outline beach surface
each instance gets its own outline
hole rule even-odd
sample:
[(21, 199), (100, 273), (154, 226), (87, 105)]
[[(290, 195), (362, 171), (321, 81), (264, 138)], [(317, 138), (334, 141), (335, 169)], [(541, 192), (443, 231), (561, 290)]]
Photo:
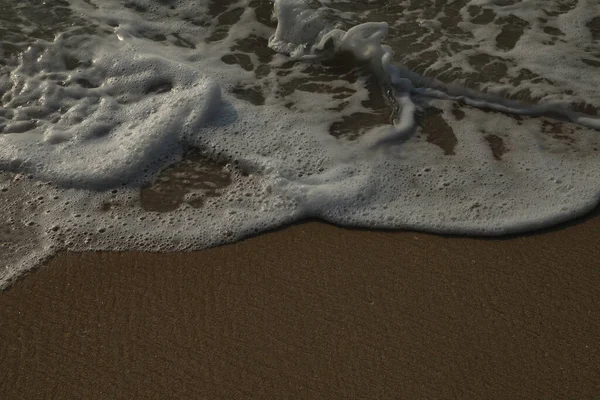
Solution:
[[(600, 399), (600, 207), (589, 216), (552, 229), (502, 238), (475, 238), (417, 233), (406, 229), (475, 235), (524, 232), (571, 219), (598, 205), (600, 197), (600, 73), (600, 6), (597, 1), (461, 1), (130, 0), (0, 1), (0, 285), (19, 279), (0, 294), (0, 399), (323, 399)], [(358, 230), (299, 220), (316, 217), (341, 225), (396, 229), (405, 231)]]
[(77, 398), (96, 399), (119, 398), (465, 398), (554, 398), (600, 398), (600, 219), (597, 215), (561, 228), (530, 235), (499, 239), (447, 237), (411, 232), (374, 232), (344, 229), (311, 221), (228, 245), (194, 253), (60, 253), (46, 265), (25, 276), (0, 295), (0, 397), (6, 399)]

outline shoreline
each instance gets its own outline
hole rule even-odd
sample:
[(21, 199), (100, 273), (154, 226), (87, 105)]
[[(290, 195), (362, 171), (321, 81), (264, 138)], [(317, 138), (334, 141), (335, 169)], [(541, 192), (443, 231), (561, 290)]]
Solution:
[(304, 219), (285, 225), (269, 229), (240, 239), (232, 242), (197, 250), (171, 251), (117, 250), (94, 250), (74, 251), (61, 249), (50, 255), (37, 265), (16, 276), (12, 282), (0, 289), (0, 295), (6, 291), (30, 274), (35, 273), (38, 269), (47, 267), (54, 262), (55, 258), (65, 254), (73, 255), (114, 253), (129, 254), (163, 254), (167, 255), (180, 253), (185, 254), (195, 254), (207, 251), (219, 247), (230, 246), (265, 235), (269, 235), (308, 224), (320, 224), (346, 231), (355, 231), (367, 233), (394, 234), (415, 234), (450, 239), (489, 240), (512, 240), (521, 238), (532, 237), (560, 231), (600, 218), (600, 203), (590, 209), (583, 212), (579, 215), (546, 227), (520, 232), (495, 235), (460, 234), (444, 233), (406, 229), (382, 228), (369, 228), (353, 226), (345, 226), (314, 218)]

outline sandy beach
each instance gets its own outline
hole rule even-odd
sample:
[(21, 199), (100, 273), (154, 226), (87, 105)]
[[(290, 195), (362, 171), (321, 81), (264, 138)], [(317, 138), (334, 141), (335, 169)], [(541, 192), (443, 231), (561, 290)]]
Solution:
[(40, 254), (59, 253), (0, 293), (0, 400), (39, 399), (600, 399), (600, 207), (584, 218), (538, 232), (497, 238), (446, 236), (415, 232), (348, 229), (310, 220), (223, 246), (188, 253), (88, 252), (92, 249), (200, 249), (311, 216), (345, 224), (469, 233), (517, 232), (537, 224), (577, 215), (597, 204), (600, 194), (600, 96), (600, 8), (595, 1), (318, 1), (226, 0), (30, 1), (2, 0), (0, 12), (0, 285)]
[(600, 397), (600, 252), (600, 218), (596, 216), (547, 232), (501, 239), (454, 238), (410, 232), (371, 232), (338, 228), (320, 223), (305, 223), (225, 246), (194, 253), (164, 254), (132, 253), (62, 253), (0, 294), (0, 397), (5, 399), (76, 398), (96, 399), (119, 398), (338, 398), (591, 399)]

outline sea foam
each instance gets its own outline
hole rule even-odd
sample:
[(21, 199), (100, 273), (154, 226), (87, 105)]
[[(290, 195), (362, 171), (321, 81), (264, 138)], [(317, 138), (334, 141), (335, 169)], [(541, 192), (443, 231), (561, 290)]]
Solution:
[[(317, 218), (340, 225), (392, 229), (414, 229), (440, 233), (498, 235), (541, 228), (578, 216), (594, 207), (600, 198), (600, 140), (597, 117), (573, 111), (555, 96), (536, 105), (427, 78), (404, 65), (391, 43), (396, 27), (360, 14), (353, 25), (330, 18), (336, 12), (323, 1), (320, 8), (301, 0), (275, 0), (272, 21), (263, 15), (271, 3), (224, 2), (217, 20), (210, 15), (213, 4), (207, 1), (150, 2), (136, 1), (139, 12), (116, 1), (94, 2), (71, 0), (72, 11), (92, 27), (84, 32), (67, 31), (48, 41), (39, 40), (23, 51), (3, 80), (0, 146), (1, 187), (7, 216), (24, 239), (5, 243), (10, 255), (0, 275), (0, 287), (57, 250), (130, 250), (173, 251), (199, 249), (222, 244), (306, 218)], [(152, 182), (160, 171), (178, 161), (193, 147), (230, 177), (230, 184), (208, 196), (194, 189), (185, 196), (204, 199), (200, 208), (185, 202), (169, 212), (146, 211), (140, 207), (140, 188)], [(330, 134), (334, 122), (371, 113), (369, 75), (375, 76), (393, 117), (390, 122), (374, 124), (352, 140)], [(368, 66), (369, 73), (349, 79), (315, 73), (323, 62), (351, 53), (342, 63)], [(451, 146), (445, 148), (425, 131), (426, 118), (432, 118), (434, 129), (448, 129)], [(584, 27), (588, 18), (577, 8), (570, 17)], [(587, 95), (576, 80), (568, 96)], [(571, 32), (576, 44), (586, 40), (583, 32)], [(441, 29), (435, 24), (422, 24), (425, 30)], [(568, 85), (570, 72), (565, 72), (562, 83)], [(473, 37), (486, 37), (479, 27)], [(27, 199), (24, 207), (16, 199)]]

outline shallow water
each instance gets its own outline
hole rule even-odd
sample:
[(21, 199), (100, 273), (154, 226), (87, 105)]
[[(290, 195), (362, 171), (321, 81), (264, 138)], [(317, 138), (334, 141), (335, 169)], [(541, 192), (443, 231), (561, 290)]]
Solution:
[(5, 223), (0, 235), (4, 266), (0, 276), (0, 287), (60, 249), (83, 250), (189, 250), (222, 244), (307, 217), (349, 226), (424, 230), (443, 233), (497, 235), (542, 228), (580, 215), (596, 205), (600, 196), (600, 121), (596, 118), (600, 104), (600, 17), (600, 6), (595, 0), (541, 1), (365, 1), (287, 0), (191, 1), (165, 0), (16, 2), (9, 0), (0, 5), (0, 197), (4, 205), (0, 217)]

